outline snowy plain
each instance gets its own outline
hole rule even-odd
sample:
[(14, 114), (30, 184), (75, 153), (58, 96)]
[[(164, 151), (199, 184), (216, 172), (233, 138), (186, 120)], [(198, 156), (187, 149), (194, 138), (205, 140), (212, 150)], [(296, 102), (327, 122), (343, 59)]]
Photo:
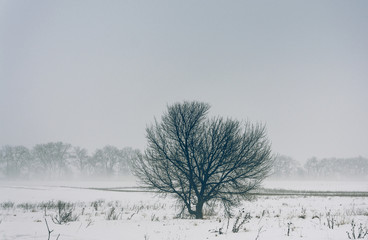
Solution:
[[(178, 240), (189, 239), (336, 239), (348, 239), (348, 232), (351, 238), (354, 231), (357, 238), (360, 226), (365, 232), (368, 225), (368, 197), (300, 196), (259, 196), (249, 201), (244, 201), (242, 205), (234, 209), (234, 217), (226, 219), (220, 206), (214, 206), (208, 209), (204, 220), (198, 220), (176, 216), (180, 210), (174, 199), (170, 197), (162, 198), (153, 193), (141, 192), (118, 192), (113, 190), (138, 186), (134, 180), (130, 179), (125, 181), (75, 181), (33, 182), (12, 182), (4, 181), (0, 182), (0, 239), (8, 240), (17, 239), (48, 239), (47, 221), (50, 231), (50, 239), (69, 240), (135, 239), (168, 239)], [(269, 180), (264, 183), (263, 187), (271, 189), (334, 191), (368, 191), (368, 185), (366, 181), (345, 182), (307, 181), (274, 181)], [(69, 204), (75, 221), (59, 224), (54, 222), (58, 215), (57, 201)], [(246, 220), (236, 233), (232, 232), (233, 226), (238, 227), (248, 212), (251, 218)], [(356, 225), (353, 230), (352, 224), (353, 220)]]

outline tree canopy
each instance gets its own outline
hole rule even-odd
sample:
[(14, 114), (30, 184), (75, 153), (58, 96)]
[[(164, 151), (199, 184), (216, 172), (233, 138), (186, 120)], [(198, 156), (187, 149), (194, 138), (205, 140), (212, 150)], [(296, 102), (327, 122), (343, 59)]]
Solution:
[(168, 107), (167, 111), (162, 116), (161, 121), (157, 121), (146, 129), (148, 145), (144, 153), (140, 155), (135, 165), (134, 172), (145, 185), (162, 193), (172, 193), (189, 213), (197, 218), (203, 218), (203, 206), (207, 203), (217, 201), (222, 202), (227, 212), (242, 199), (246, 197), (250, 190), (257, 188), (269, 172), (272, 165), (272, 160), (270, 144), (266, 136), (265, 127), (261, 124), (254, 124), (221, 117), (208, 118), (209, 104), (195, 101), (193, 102), (177, 103)]

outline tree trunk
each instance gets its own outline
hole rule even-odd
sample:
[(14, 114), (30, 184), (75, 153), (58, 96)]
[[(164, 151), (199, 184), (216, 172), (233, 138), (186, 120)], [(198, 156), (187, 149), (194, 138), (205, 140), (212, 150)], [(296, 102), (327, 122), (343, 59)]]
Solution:
[(201, 201), (200, 200), (196, 206), (195, 217), (197, 219), (203, 219), (203, 204), (205, 204)]

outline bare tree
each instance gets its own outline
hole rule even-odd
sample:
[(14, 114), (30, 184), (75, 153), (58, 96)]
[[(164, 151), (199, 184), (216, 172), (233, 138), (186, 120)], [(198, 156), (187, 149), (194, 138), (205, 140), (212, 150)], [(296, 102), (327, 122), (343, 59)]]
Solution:
[(121, 158), (119, 159), (117, 173), (118, 171), (118, 175), (130, 175), (131, 173), (131, 166), (132, 162), (136, 161), (137, 155), (139, 154), (139, 150), (131, 148), (132, 147), (126, 147), (120, 150), (120, 154)]
[(108, 145), (101, 149), (97, 149), (92, 157), (92, 159), (94, 166), (95, 170), (95, 174), (103, 176), (111, 176), (115, 175), (116, 169), (118, 164), (122, 157), (121, 151), (116, 147), (114, 146)]
[(87, 175), (87, 171), (89, 166), (90, 158), (88, 154), (87, 149), (79, 147), (73, 147), (73, 154), (71, 154), (71, 158), (73, 158), (73, 162), (76, 167), (81, 175), (81, 176), (85, 176)]
[(25, 177), (24, 176), (29, 174), (29, 167), (32, 157), (29, 150), (26, 147), (22, 146), (11, 146), (7, 145), (0, 149), (0, 165), (4, 165), (4, 170), (3, 170), (6, 177), (11, 178), (17, 178), (21, 176)]
[(246, 121), (242, 128), (240, 121), (218, 117), (209, 119), (207, 115), (210, 105), (199, 102), (183, 102), (168, 107), (168, 111), (162, 116), (161, 123), (156, 120), (154, 124), (146, 129), (148, 145), (144, 153), (139, 155), (133, 170), (135, 175), (139, 177), (143, 184), (164, 194), (172, 193), (187, 210), (198, 219), (203, 218), (203, 206), (207, 203), (221, 200), (228, 214), (232, 206), (238, 204), (240, 200), (245, 198), (250, 190), (257, 188), (269, 172), (272, 165), (272, 159), (269, 140), (267, 140), (264, 126), (260, 124), (253, 125)]
[(45, 144), (37, 144), (33, 149), (33, 155), (36, 161), (40, 168), (48, 177), (53, 178), (59, 177), (67, 174), (69, 170), (68, 167), (68, 161), (70, 157), (70, 153), (71, 145), (66, 143), (58, 142), (52, 142)]
[(301, 177), (303, 172), (303, 170), (301, 167), (299, 162), (292, 158), (288, 156), (284, 155), (279, 155), (275, 158), (274, 162), (272, 172), (273, 177), (280, 178)]

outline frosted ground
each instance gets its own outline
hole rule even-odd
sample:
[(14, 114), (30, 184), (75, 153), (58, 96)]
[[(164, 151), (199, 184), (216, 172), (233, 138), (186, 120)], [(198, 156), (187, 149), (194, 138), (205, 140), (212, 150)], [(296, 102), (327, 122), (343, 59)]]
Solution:
[[(364, 232), (368, 225), (368, 197), (341, 197), (329, 196), (325, 197), (307, 196), (260, 196), (244, 203), (233, 211), (235, 215), (231, 220), (225, 217), (219, 205), (207, 209), (206, 219), (200, 220), (178, 217), (177, 214), (180, 210), (174, 200), (169, 197), (163, 199), (152, 193), (136, 192), (119, 192), (114, 190), (128, 190), (137, 185), (133, 180), (128, 181), (72, 182), (0, 182), (0, 239), (48, 239), (49, 235), (45, 221), (47, 221), (50, 231), (50, 239), (68, 240), (121, 239), (168, 239), (176, 240), (191, 239), (336, 239), (349, 239), (347, 232), (353, 239), (352, 220), (356, 224), (354, 232), (357, 239), (360, 225)], [(265, 181), (264, 187), (270, 189), (309, 190), (322, 191), (349, 191), (368, 192), (368, 182), (335, 182)], [(69, 204), (75, 221), (61, 224), (54, 223), (58, 218), (57, 201), (62, 201)], [(246, 220), (243, 225), (239, 226), (248, 212), (251, 218)], [(239, 227), (239, 231), (235, 233), (231, 230), (235, 227)]]

